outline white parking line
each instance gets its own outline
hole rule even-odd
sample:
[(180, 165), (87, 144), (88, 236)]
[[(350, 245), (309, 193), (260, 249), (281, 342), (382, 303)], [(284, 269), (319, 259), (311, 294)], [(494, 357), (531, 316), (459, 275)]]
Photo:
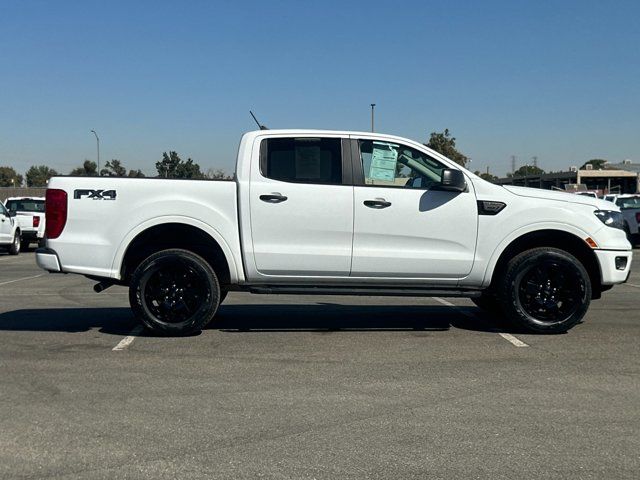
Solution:
[(0, 283), (0, 287), (1, 286), (17, 282), (21, 281), (26, 280), (37, 278), (45, 275), (44, 273), (38, 275), (27, 277), (17, 279)]
[[(478, 319), (475, 315), (464, 310), (463, 310), (454, 304), (443, 299), (438, 297), (431, 297), (435, 300), (444, 305), (452, 307), (457, 311), (462, 314), (470, 318)], [(529, 345), (510, 334), (506, 333), (500, 333), (498, 332), (501, 337), (508, 341), (513, 345), (517, 347), (529, 347)]]
[(626, 282), (628, 283), (624, 283), (623, 285), (634, 287), (636, 288), (640, 288), (640, 285), (638, 285), (630, 283)]
[(499, 333), (500, 336), (514, 345), (514, 346), (519, 347), (528, 347), (529, 345), (523, 342), (516, 337), (510, 334), (506, 333)]
[(439, 297), (432, 297), (433, 299), (446, 306), (452, 307), (460, 313), (470, 318), (474, 318), (476, 317), (472, 314), (466, 311), (459, 308), (454, 304)]
[(130, 333), (130, 335), (121, 340), (111, 351), (121, 351), (127, 349), (134, 341), (136, 337), (142, 332), (143, 328), (142, 326), (136, 326)]

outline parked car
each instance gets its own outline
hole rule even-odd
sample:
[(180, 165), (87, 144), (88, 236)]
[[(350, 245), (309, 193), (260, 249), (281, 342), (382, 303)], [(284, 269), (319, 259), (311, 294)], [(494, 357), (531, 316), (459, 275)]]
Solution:
[(230, 290), (259, 293), (439, 296), (471, 297), (478, 306), (534, 332), (564, 332), (583, 319), (591, 301), (616, 284), (627, 281), (632, 257), (618, 206), (595, 198), (531, 188), (492, 185), (421, 143), (390, 135), (337, 131), (293, 130), (260, 130), (241, 137), (234, 181), (149, 179), (102, 177), (53, 177), (46, 193), (46, 248), (36, 250), (37, 265), (48, 271), (82, 274), (98, 282), (96, 292), (115, 284), (129, 285), (129, 300), (134, 313), (146, 327), (158, 333), (180, 335), (205, 328)]
[(576, 195), (588, 196), (589, 197), (595, 198), (599, 198), (598, 193), (595, 191), (578, 191), (580, 192), (575, 192)]
[(45, 230), (45, 197), (10, 197), (5, 202), (5, 206), (12, 216), (14, 216), (20, 228), (21, 234), (21, 246), (22, 250), (26, 250), (31, 243), (37, 243), (42, 247)]
[(640, 243), (640, 195), (634, 194), (614, 194), (610, 195), (605, 195), (605, 200), (615, 203), (621, 210), (625, 224), (625, 230), (632, 245), (636, 245)]
[(18, 255), (21, 248), (20, 233), (21, 234), (19, 226), (8, 210), (0, 202), (0, 247), (12, 255)]

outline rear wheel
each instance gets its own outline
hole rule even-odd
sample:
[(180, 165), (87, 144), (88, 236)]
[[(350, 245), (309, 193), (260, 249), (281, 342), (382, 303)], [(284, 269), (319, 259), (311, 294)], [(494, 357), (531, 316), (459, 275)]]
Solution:
[(21, 247), (20, 235), (16, 232), (14, 239), (7, 252), (11, 255), (17, 255), (20, 253)]
[(583, 265), (573, 256), (567, 252), (553, 248), (537, 248), (520, 253), (508, 263), (504, 276), (499, 283), (498, 298), (508, 319), (529, 331), (539, 333), (559, 333), (567, 331), (582, 320), (589, 306), (591, 297), (591, 284), (589, 276)]
[(188, 335), (199, 331), (209, 323), (215, 314), (220, 302), (220, 289), (217, 277), (210, 265), (201, 257), (187, 250), (171, 249), (158, 252), (148, 257), (137, 267), (131, 279), (129, 293), (130, 304), (137, 318), (149, 329), (156, 333), (167, 335)]

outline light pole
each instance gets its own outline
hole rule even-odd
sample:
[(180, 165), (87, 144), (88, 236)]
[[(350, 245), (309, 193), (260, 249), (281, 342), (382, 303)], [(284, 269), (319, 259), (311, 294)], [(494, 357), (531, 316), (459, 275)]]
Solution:
[(95, 135), (97, 143), (97, 171), (98, 177), (100, 174), (100, 145), (99, 138), (95, 130), (91, 130), (91, 132)]
[(371, 105), (371, 132), (374, 132), (374, 109), (376, 105), (377, 104), (373, 103)]

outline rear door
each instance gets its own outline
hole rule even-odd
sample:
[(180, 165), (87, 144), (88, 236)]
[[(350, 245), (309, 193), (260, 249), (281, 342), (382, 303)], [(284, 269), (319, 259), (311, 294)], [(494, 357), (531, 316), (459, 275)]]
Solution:
[(416, 278), (426, 282), (439, 283), (454, 282), (470, 273), (474, 261), (478, 224), (477, 204), (472, 182), (467, 178), (468, 189), (465, 193), (437, 190), (443, 168), (451, 168), (423, 151), (398, 143), (360, 137), (353, 140), (354, 172), (354, 234), (352, 276), (367, 277)]
[(250, 207), (251, 237), (255, 269), (258, 275), (267, 281), (285, 281), (289, 277), (309, 276), (314, 277), (348, 277), (350, 273), (353, 229), (353, 193), (349, 141), (337, 136), (301, 136), (262, 137), (257, 140), (260, 158), (258, 162), (252, 162), (250, 182)]

